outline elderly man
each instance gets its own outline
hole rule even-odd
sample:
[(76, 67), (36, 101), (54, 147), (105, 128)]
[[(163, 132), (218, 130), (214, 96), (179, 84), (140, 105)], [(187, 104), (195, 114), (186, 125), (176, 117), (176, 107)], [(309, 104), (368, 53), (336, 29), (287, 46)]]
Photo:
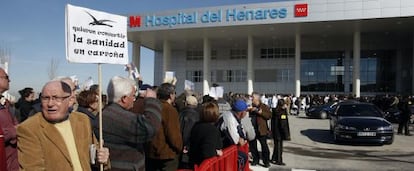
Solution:
[(11, 113), (9, 109), (9, 103), (7, 99), (1, 95), (9, 89), (9, 83), (10, 81), (8, 76), (4, 69), (0, 68), (0, 123), (1, 127), (4, 137), (4, 142), (7, 164), (7, 168), (9, 171), (13, 171), (18, 170), (17, 152), (16, 145), (17, 141), (16, 134), (16, 127), (18, 123), (16, 118)]
[[(91, 170), (91, 159), (95, 157), (90, 152), (90, 145), (97, 142), (94, 137), (88, 117), (82, 113), (74, 112), (69, 113), (69, 108), (74, 100), (70, 86), (62, 81), (49, 81), (43, 88), (41, 98), (42, 112), (37, 113), (18, 126), (17, 130), (18, 144), (18, 151), (20, 170), (62, 170), (87, 171)], [(109, 152), (108, 148), (102, 148), (97, 151), (97, 163), (107, 164), (109, 156)]]
[[(216, 124), (222, 133), (223, 145), (224, 149), (225, 148), (232, 145), (244, 146), (247, 142), (246, 133), (242, 124), (241, 121), (242, 118), (246, 117), (247, 113), (248, 106), (246, 102), (240, 99), (238, 99), (233, 102), (231, 111), (227, 111), (221, 114), (221, 116)], [(245, 166), (248, 161), (248, 157), (246, 153), (242, 151), (238, 150), (238, 171), (244, 170)]]
[(269, 133), (269, 129), (268, 127), (267, 120), (271, 119), (272, 114), (269, 107), (266, 104), (262, 103), (260, 94), (256, 92), (252, 92), (252, 106), (249, 110), (249, 115), (250, 117), (255, 131), (256, 137), (255, 139), (249, 142), (249, 146), (251, 154), (252, 154), (253, 161), (252, 162), (252, 166), (257, 165), (259, 162), (260, 157), (257, 146), (257, 141), (259, 141), (261, 145), (262, 153), (263, 166), (267, 168), (270, 167), (270, 161), (269, 159), (270, 155), (269, 148), (267, 144), (267, 137)]
[(115, 76), (110, 81), (108, 85), (107, 90), (109, 104), (104, 108), (102, 116), (103, 122), (103, 132), (105, 143), (111, 150), (111, 161), (112, 171), (143, 170), (145, 169), (145, 161), (144, 144), (153, 138), (160, 128), (161, 122), (161, 118), (160, 114), (161, 110), (161, 103), (156, 97), (155, 91), (151, 89), (147, 89), (144, 99), (144, 109), (142, 114), (136, 114), (130, 111), (136, 98), (135, 95), (136, 90), (134, 81), (132, 79)]

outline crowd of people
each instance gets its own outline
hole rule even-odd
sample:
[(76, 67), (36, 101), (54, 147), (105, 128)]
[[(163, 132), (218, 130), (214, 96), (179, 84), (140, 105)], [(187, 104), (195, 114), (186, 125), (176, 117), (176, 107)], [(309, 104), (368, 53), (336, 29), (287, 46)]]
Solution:
[[(75, 81), (68, 77), (58, 77), (45, 83), (37, 98), (33, 88), (27, 87), (19, 91), (20, 99), (14, 103), (7, 98), (2, 96), (0, 100), (0, 122), (4, 143), (0, 147), (0, 161), (0, 166), (9, 171), (25, 170), (99, 170), (100, 165), (106, 170), (165, 170), (192, 169), (195, 164), (199, 164), (204, 160), (211, 157), (223, 155), (223, 149), (232, 145), (242, 146), (249, 144), (252, 157), (252, 165), (258, 165), (261, 158), (264, 167), (269, 167), (271, 162), (277, 164), (284, 165), (281, 158), (282, 148), (270, 160), (270, 152), (266, 141), (274, 135), (278, 136), (277, 140), (286, 140), (280, 136), (289, 137), (281, 126), (280, 122), (287, 119), (286, 112), (280, 112), (287, 107), (279, 107), (279, 111), (264, 104), (260, 100), (260, 94), (256, 92), (250, 95), (246, 95), (229, 93), (225, 98), (221, 97), (202, 96), (194, 91), (187, 90), (177, 97), (175, 86), (176, 79), (166, 80), (160, 86), (152, 86), (128, 77), (114, 76), (108, 83), (105, 96), (98, 98), (100, 94), (96, 85), (80, 90)], [(6, 72), (0, 68), (0, 93), (2, 94), (8, 90), (10, 80)], [(243, 170), (249, 160), (248, 153), (238, 150), (238, 169)], [(99, 144), (99, 117), (102, 116), (102, 132), (104, 144)], [(262, 146), (262, 156), (257, 150), (257, 140)], [(99, 99), (103, 105), (102, 114), (99, 116)], [(268, 125), (270, 118), (275, 122), (272, 126)], [(279, 104), (284, 105), (281, 98)]]
[[(278, 95), (266, 96), (258, 92), (250, 94), (238, 94), (230, 92), (221, 97), (200, 94), (191, 90), (186, 90), (178, 96), (175, 88), (176, 78), (165, 80), (160, 86), (152, 86), (141, 81), (121, 76), (114, 76), (109, 82), (106, 89), (106, 95), (99, 98), (100, 93), (96, 85), (80, 90), (71, 77), (59, 77), (45, 83), (37, 100), (33, 88), (27, 87), (19, 91), (21, 97), (14, 105), (3, 96), (0, 100), (0, 122), (4, 143), (0, 148), (0, 165), (9, 171), (22, 170), (98, 170), (100, 166), (107, 170), (123, 171), (130, 170), (163, 170), (192, 169), (195, 164), (199, 164), (205, 159), (223, 155), (223, 149), (232, 145), (240, 146), (249, 145), (249, 153), (238, 149), (238, 170), (244, 170), (248, 162), (268, 168), (270, 164), (285, 165), (282, 159), (283, 141), (290, 140), (288, 115), (294, 114), (294, 110), (306, 110), (309, 106), (349, 98), (333, 96), (305, 96), (296, 98), (289, 95)], [(397, 103), (394, 97), (391, 105), (410, 115), (409, 106), (411, 102), (410, 98), (402, 98)], [(10, 80), (6, 72), (0, 68), (0, 94), (8, 90)], [(409, 135), (408, 122), (404, 120), (397, 132)], [(104, 144), (99, 144), (99, 116), (102, 116), (102, 134)], [(273, 140), (274, 146), (272, 156), (268, 145), (268, 139)], [(383, 100), (373, 99), (368, 102), (383, 105)], [(99, 103), (103, 104), (102, 115), (99, 115)], [(257, 142), (261, 143), (261, 153), (259, 152)], [(365, 97), (358, 100), (368, 101)]]

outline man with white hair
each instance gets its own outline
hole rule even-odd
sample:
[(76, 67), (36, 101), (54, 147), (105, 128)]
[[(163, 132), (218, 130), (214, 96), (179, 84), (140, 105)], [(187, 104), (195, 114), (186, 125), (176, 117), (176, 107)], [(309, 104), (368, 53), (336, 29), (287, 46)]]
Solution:
[(136, 114), (130, 111), (129, 111), (133, 106), (135, 100), (136, 88), (134, 81), (128, 78), (118, 76), (114, 76), (110, 81), (107, 88), (108, 101), (109, 103), (104, 109), (102, 114), (103, 126), (102, 126), (105, 144), (111, 149), (111, 161), (112, 171), (123, 170), (145, 170), (145, 163), (144, 144), (153, 138), (159, 130), (161, 123), (161, 103), (156, 97), (156, 92), (151, 89), (146, 89), (146, 95), (144, 99), (144, 112), (141, 114)]

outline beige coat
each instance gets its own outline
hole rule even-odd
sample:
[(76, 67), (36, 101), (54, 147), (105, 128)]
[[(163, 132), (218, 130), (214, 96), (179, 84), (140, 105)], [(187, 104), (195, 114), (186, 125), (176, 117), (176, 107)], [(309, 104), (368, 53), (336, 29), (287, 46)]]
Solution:
[[(20, 166), (20, 170), (56, 170), (69, 171), (73, 170), (68, 150), (62, 137), (54, 125), (47, 122), (43, 117), (41, 113), (37, 113), (18, 126), (17, 130), (18, 144), (18, 159)], [(88, 171), (91, 170), (89, 151), (89, 146), (92, 142), (96, 142), (93, 135), (88, 117), (84, 114), (77, 112), (72, 112), (69, 117), (81, 165), (84, 171)]]

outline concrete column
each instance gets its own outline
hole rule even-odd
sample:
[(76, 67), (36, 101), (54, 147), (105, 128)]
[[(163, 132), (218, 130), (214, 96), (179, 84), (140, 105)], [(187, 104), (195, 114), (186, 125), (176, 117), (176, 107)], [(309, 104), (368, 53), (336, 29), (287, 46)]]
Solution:
[(133, 45), (132, 52), (132, 61), (136, 66), (139, 72), (141, 73), (140, 68), (140, 62), (141, 64), (140, 60), (141, 60), (140, 56), (141, 48), (141, 44), (138, 42), (132, 42), (132, 47)]
[(209, 68), (211, 57), (211, 47), (209, 39), (205, 37), (203, 40), (203, 95), (208, 95), (209, 93), (209, 84), (211, 81), (210, 66)]
[(350, 93), (350, 84), (352, 81), (351, 82), (350, 68), (351, 64), (350, 59), (351, 55), (349, 50), (347, 50), (345, 51), (344, 68), (344, 92), (348, 94)]
[(300, 71), (301, 65), (301, 36), (299, 32), (295, 34), (295, 95), (296, 97), (300, 97), (301, 90), (300, 75), (301, 69)]
[[(170, 42), (169, 44), (168, 40), (164, 40), (163, 45), (163, 73), (164, 75), (166, 71), (169, 71), (169, 68), (171, 56), (171, 51)], [(164, 79), (164, 76), (163, 77)]]
[(247, 93), (250, 94), (254, 91), (253, 84), (254, 76), (253, 65), (254, 47), (254, 43), (252, 35), (249, 35), (248, 38), (247, 55)]
[(360, 54), (361, 49), (360, 44), (360, 32), (359, 30), (354, 32), (353, 53), (353, 95), (356, 97), (360, 97)]

